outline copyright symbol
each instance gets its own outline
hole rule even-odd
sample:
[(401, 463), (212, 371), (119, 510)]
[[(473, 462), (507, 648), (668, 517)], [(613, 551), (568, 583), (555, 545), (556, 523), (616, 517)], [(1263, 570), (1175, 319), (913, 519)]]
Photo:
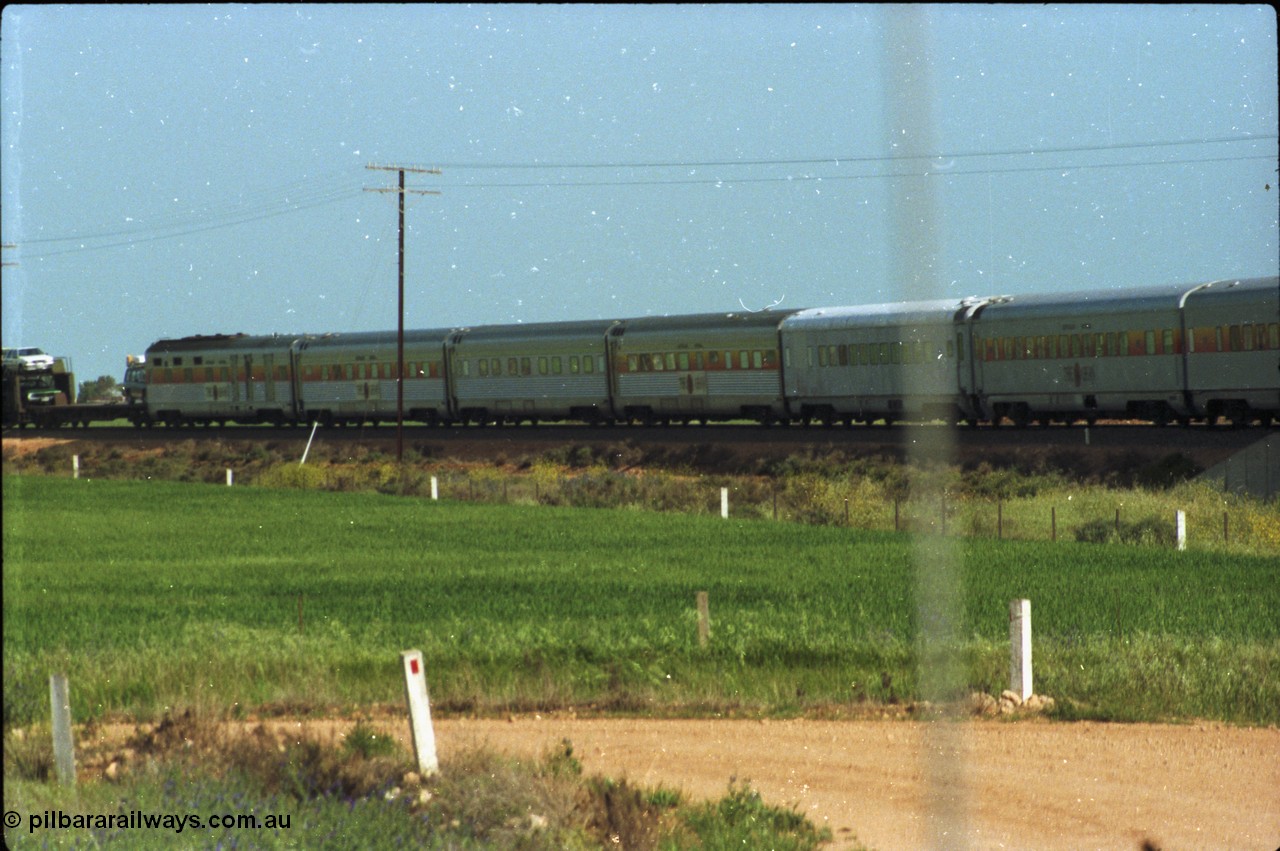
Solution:
[(6, 811), (4, 815), (4, 822), (6, 827), (11, 828), (15, 828), (19, 827), (22, 821), (21, 815), (15, 811)]

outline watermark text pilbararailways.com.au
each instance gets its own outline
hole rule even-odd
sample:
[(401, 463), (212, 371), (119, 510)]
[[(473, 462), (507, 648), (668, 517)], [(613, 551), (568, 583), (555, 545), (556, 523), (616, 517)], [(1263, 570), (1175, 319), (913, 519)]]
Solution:
[(4, 813), (5, 828), (15, 829), (25, 825), (29, 834), (45, 830), (68, 830), (79, 829), (102, 830), (167, 830), (178, 834), (192, 830), (288, 830), (291, 826), (291, 814), (215, 813), (198, 814), (170, 812), (156, 813), (133, 810), (99, 814), (71, 813), (60, 810), (47, 810), (30, 813), (24, 818), (21, 813), (11, 810)]

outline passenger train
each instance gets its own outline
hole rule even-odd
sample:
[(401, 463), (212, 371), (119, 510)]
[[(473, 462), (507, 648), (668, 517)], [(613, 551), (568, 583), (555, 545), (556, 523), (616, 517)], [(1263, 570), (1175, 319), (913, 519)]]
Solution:
[(1280, 419), (1280, 277), (1051, 295), (997, 296), (864, 306), (429, 329), (404, 332), (403, 385), (397, 388), (398, 345), (396, 332), (196, 336), (158, 341), (146, 350), (147, 405), (151, 421), (168, 425), (248, 423), (351, 425), (395, 421), (401, 392), (404, 420), (442, 425), (560, 421), (647, 423), (753, 420), (761, 423), (930, 421), (1013, 424), (1135, 419), (1157, 423), (1229, 420), (1238, 425)]

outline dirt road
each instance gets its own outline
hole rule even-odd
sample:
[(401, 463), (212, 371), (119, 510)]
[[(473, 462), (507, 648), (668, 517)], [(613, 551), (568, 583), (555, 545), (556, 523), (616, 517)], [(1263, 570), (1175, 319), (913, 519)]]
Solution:
[(539, 756), (568, 737), (587, 772), (680, 789), (693, 796), (717, 799), (726, 792), (730, 779), (747, 780), (769, 803), (793, 805), (832, 830), (836, 848), (851, 848), (856, 841), (875, 849), (950, 848), (997, 849), (1138, 849), (1145, 842), (1164, 849), (1275, 849), (1280, 846), (1280, 730), (1194, 726), (972, 722), (683, 721), (548, 719), (526, 717), (509, 721), (453, 720), (436, 723), (442, 762), (455, 750), (484, 744), (510, 754)]
[[(834, 849), (1005, 849), (1081, 851), (1085, 849), (1218, 849), (1272, 851), (1280, 847), (1280, 728), (1241, 729), (1215, 724), (1179, 725), (1055, 723), (1041, 719), (948, 721), (668, 720), (557, 717), (516, 716), (508, 720), (437, 719), (434, 726), (442, 771), (455, 755), (481, 747), (539, 760), (568, 739), (588, 775), (603, 775), (649, 787), (677, 788), (694, 799), (716, 800), (726, 795), (731, 781), (748, 782), (771, 805), (793, 806), (832, 832)], [(225, 722), (243, 734), (261, 725), (282, 737), (335, 742), (355, 726), (355, 719), (275, 719)], [(81, 771), (86, 777), (102, 774), (137, 726), (111, 723), (84, 732)], [(407, 717), (386, 707), (364, 719), (410, 748)]]

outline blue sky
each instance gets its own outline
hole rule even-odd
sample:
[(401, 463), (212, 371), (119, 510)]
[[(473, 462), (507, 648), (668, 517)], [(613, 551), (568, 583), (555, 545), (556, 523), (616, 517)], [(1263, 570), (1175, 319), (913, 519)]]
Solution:
[[(935, 295), (1034, 293), (1278, 274), (1276, 16), (1271, 6), (937, 6), (904, 23), (903, 8), (868, 5), (630, 6), (361, 5), (181, 6), (10, 6), (0, 22), (0, 207), (4, 249), (4, 345), (35, 345), (72, 358), (79, 379), (122, 374), (124, 357), (163, 337), (203, 333), (376, 330), (396, 324), (396, 197), (364, 190), (394, 185), (395, 173), (367, 170), (368, 163), (440, 167), (440, 175), (410, 175), (409, 186), (441, 192), (407, 198), (406, 324), (426, 327), (752, 309), (873, 303), (903, 298), (900, 270), (920, 263), (897, 246), (894, 211), (909, 187), (926, 187), (929, 203), (917, 208), (938, 254), (927, 268)], [(917, 120), (928, 128), (925, 158), (903, 158), (920, 149)], [(921, 41), (902, 40), (922, 20)]]

